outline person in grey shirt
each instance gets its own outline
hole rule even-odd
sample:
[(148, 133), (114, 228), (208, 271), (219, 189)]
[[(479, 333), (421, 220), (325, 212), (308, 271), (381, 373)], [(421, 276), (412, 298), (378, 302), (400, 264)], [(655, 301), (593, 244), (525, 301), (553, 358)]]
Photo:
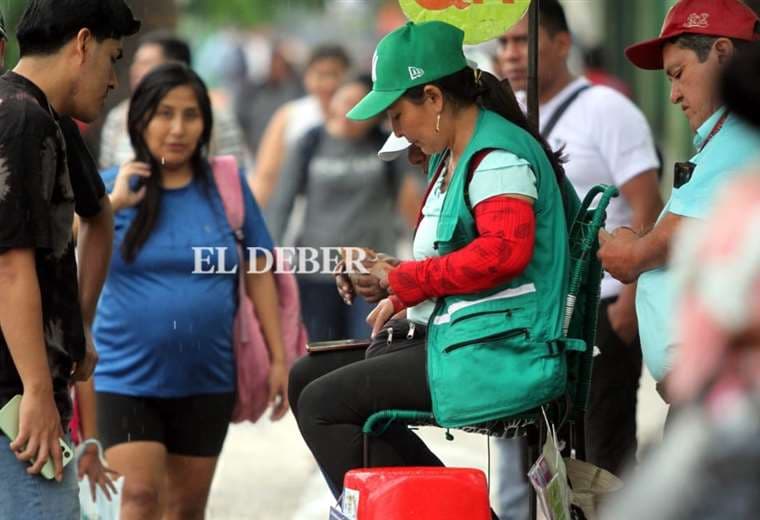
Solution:
[[(316, 248), (347, 246), (369, 247), (377, 251), (394, 252), (399, 238), (397, 220), (392, 217), (397, 210), (397, 197), (407, 169), (402, 161), (382, 162), (376, 153), (388, 136), (379, 129), (379, 119), (363, 122), (350, 121), (345, 116), (346, 112), (368, 92), (371, 84), (369, 79), (359, 78), (344, 85), (337, 92), (331, 104), (326, 123), (311, 130), (298, 141), (293, 151), (286, 159), (280, 182), (265, 216), (276, 243), (282, 242), (294, 201), (299, 194), (304, 196), (306, 205), (302, 228), (296, 239), (296, 246)], [(321, 273), (298, 273), (305, 324), (312, 341), (355, 337), (368, 337), (370, 332), (365, 320), (372, 307), (365, 302), (357, 300), (352, 306), (346, 306), (336, 291), (333, 275)]]

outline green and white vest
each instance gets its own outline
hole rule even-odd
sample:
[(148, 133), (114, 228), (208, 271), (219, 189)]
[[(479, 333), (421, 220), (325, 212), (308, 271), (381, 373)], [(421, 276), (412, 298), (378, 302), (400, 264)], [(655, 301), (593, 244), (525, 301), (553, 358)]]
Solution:
[[(495, 113), (487, 110), (481, 110), (472, 139), (459, 160), (447, 190), (437, 230), (436, 246), (442, 256), (464, 247), (477, 237), (475, 222), (465, 195), (470, 160), (480, 150), (492, 148), (506, 150), (529, 162), (535, 174), (538, 196), (534, 206), (536, 218), (536, 236), (533, 257), (523, 273), (502, 285), (476, 294), (440, 297), (428, 324), (428, 376), (435, 418), (442, 426), (457, 427), (509, 416), (532, 408), (559, 396), (565, 391), (567, 366), (563, 349), (562, 326), (569, 271), (568, 231), (574, 215), (566, 217), (561, 194), (554, 171), (541, 146), (529, 133)], [(428, 175), (432, 178), (442, 158), (439, 153), (431, 158)], [(572, 207), (578, 205), (577, 197), (571, 187)]]

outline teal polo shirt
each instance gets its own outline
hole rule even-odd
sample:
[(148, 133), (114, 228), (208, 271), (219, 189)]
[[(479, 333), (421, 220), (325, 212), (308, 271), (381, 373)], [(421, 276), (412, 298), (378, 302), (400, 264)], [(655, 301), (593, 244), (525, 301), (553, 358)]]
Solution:
[[(730, 114), (722, 127), (701, 151), (689, 160), (696, 166), (689, 182), (678, 188), (674, 188), (669, 199), (658, 220), (668, 213), (690, 218), (703, 219), (707, 216), (716, 192), (753, 159), (760, 155), (760, 134), (747, 126), (734, 116)], [(673, 293), (672, 272), (666, 267), (645, 272), (639, 277), (636, 295), (636, 308), (644, 362), (656, 380), (662, 380), (672, 366), (676, 319)], [(721, 108), (708, 119), (697, 131), (694, 141), (695, 148), (699, 150), (726, 110)]]

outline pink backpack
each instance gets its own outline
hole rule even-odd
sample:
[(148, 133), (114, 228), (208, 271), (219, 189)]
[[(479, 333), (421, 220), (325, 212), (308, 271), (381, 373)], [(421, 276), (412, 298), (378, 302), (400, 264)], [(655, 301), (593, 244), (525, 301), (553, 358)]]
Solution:
[[(231, 419), (233, 423), (258, 420), (268, 407), (270, 362), (268, 349), (251, 301), (245, 291), (245, 270), (240, 261), (239, 274), (239, 304), (234, 323), (234, 350), (236, 365), (236, 402)], [(293, 273), (275, 273), (275, 279), (278, 291), (280, 318), (286, 357), (289, 367), (304, 354), (307, 341), (306, 330), (301, 319), (297, 282)], [(231, 228), (238, 238), (238, 254), (240, 259), (244, 258), (241, 241), (244, 218), (244, 203), (237, 163), (233, 156), (219, 156), (211, 160), (214, 179), (222, 200), (226, 215)]]

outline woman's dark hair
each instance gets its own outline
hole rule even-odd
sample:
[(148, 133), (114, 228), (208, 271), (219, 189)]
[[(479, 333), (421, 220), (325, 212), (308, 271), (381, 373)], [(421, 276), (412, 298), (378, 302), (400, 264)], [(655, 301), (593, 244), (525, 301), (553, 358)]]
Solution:
[[(564, 169), (562, 165), (562, 151), (553, 152), (548, 144), (538, 131), (528, 121), (521, 109), (508, 82), (499, 80), (488, 72), (480, 71), (480, 81), (476, 83), (476, 75), (474, 70), (468, 66), (457, 72), (427, 84), (437, 86), (441, 90), (445, 98), (456, 107), (464, 107), (474, 104), (497, 113), (526, 131), (539, 142), (554, 170), (557, 180), (561, 181), (564, 176)], [(424, 84), (409, 89), (405, 92), (404, 96), (414, 103), (421, 104), (424, 99)]]
[(188, 86), (194, 91), (202, 116), (204, 127), (197, 147), (191, 159), (194, 179), (200, 180), (203, 185), (209, 187), (209, 168), (205, 156), (210, 141), (213, 123), (212, 109), (206, 86), (201, 79), (193, 70), (177, 61), (159, 66), (144, 77), (135, 90), (130, 100), (127, 122), (129, 135), (137, 161), (145, 162), (150, 165), (151, 175), (145, 180), (146, 194), (144, 199), (137, 207), (137, 213), (126, 234), (120, 250), (125, 261), (132, 262), (149, 237), (158, 219), (162, 195), (160, 158), (153, 157), (144, 138), (144, 134), (160, 103), (172, 89), (182, 86)]

